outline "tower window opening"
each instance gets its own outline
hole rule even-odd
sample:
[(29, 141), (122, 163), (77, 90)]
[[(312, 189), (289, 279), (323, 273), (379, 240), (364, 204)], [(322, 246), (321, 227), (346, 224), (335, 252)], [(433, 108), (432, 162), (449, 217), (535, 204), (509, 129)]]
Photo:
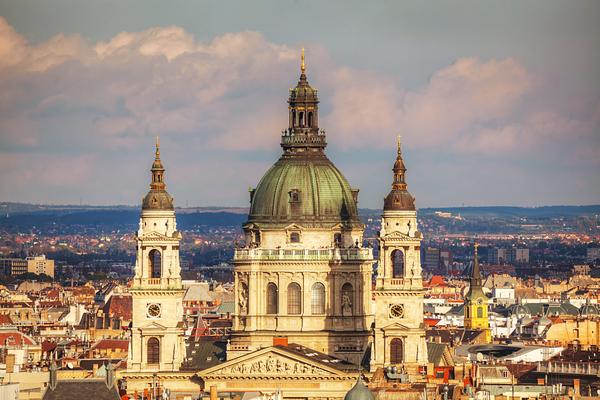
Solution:
[(300, 127), (304, 127), (304, 112), (299, 112), (299, 125)]
[(147, 363), (150, 364), (159, 364), (160, 360), (160, 343), (158, 339), (154, 337), (148, 339), (147, 346)]
[(478, 307), (477, 310), (477, 318), (483, 318), (483, 309), (482, 307)]
[(313, 125), (313, 114), (314, 113), (310, 112), (308, 114), (308, 127), (312, 127)]
[(277, 314), (278, 312), (278, 291), (277, 286), (273, 283), (268, 283), (267, 288), (267, 311), (266, 309), (267, 314)]
[(404, 275), (404, 253), (400, 250), (394, 250), (391, 255), (393, 270), (393, 277), (396, 278), (402, 278)]
[(297, 315), (301, 314), (302, 306), (302, 293), (300, 285), (294, 282), (289, 284), (287, 296), (288, 298), (287, 310), (289, 315)]
[(161, 278), (162, 263), (161, 251), (154, 249), (149, 252), (149, 265), (150, 263), (149, 274), (150, 278)]
[(393, 364), (399, 364), (403, 362), (403, 344), (401, 339), (395, 338), (391, 340), (390, 347), (390, 362)]
[(292, 115), (291, 113), (292, 117), (291, 119), (292, 123), (292, 127), (295, 127), (297, 125), (296, 122), (296, 111), (294, 110), (292, 110)]
[(325, 288), (323, 284), (318, 282), (313, 285), (312, 289), (311, 302), (311, 313), (314, 315), (325, 314)]

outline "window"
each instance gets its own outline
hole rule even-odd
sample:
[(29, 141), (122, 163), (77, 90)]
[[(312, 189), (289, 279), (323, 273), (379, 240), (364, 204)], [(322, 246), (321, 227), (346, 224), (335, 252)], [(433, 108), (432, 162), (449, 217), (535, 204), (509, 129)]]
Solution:
[(267, 314), (277, 314), (278, 312), (278, 291), (277, 286), (273, 283), (268, 283), (267, 288)]
[(297, 315), (301, 314), (302, 306), (302, 297), (301, 288), (298, 283), (292, 283), (288, 286), (287, 301), (288, 299), (287, 309), (287, 313), (291, 315)]
[(482, 307), (478, 307), (477, 310), (477, 318), (483, 318), (483, 309)]
[(390, 347), (390, 362), (393, 364), (399, 364), (403, 362), (403, 344), (401, 339), (395, 338), (391, 340)]
[(300, 233), (298, 232), (292, 232), (290, 235), (290, 242), (293, 243), (299, 243), (300, 241)]
[(334, 242), (336, 245), (340, 245), (342, 241), (342, 234), (338, 232), (334, 234)]
[(325, 288), (323, 284), (318, 282), (312, 286), (311, 307), (311, 313), (316, 315), (325, 313)]
[(300, 127), (304, 127), (304, 112), (299, 112), (299, 125)]
[(352, 312), (353, 301), (354, 297), (353, 286), (349, 283), (345, 283), (341, 289), (341, 304), (343, 313)]
[(158, 364), (160, 360), (160, 344), (158, 339), (153, 337), (149, 339), (148, 338), (147, 347), (147, 363), (150, 364)]
[(312, 127), (313, 123), (313, 114), (312, 112), (308, 112), (308, 127)]
[(154, 249), (149, 252), (150, 272), (149, 274), (150, 278), (160, 278), (161, 276), (161, 254), (159, 250), (155, 249)]
[(290, 202), (294, 203), (300, 201), (299, 195), (299, 191), (296, 189), (294, 189), (289, 192), (289, 196)]
[(392, 260), (393, 272), (393, 277), (396, 278), (402, 278), (404, 275), (404, 255), (402, 251), (400, 250), (394, 250), (391, 255)]

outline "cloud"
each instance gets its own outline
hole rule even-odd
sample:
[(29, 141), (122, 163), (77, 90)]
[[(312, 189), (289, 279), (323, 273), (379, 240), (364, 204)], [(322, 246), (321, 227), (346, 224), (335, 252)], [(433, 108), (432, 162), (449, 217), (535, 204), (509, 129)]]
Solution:
[[(232, 199), (235, 187), (258, 181), (260, 174), (247, 175), (266, 168), (278, 154), (279, 134), (287, 125), (287, 88), (296, 82), (298, 71), (298, 48), (271, 42), (258, 32), (234, 32), (202, 42), (178, 26), (160, 27), (138, 32), (122, 32), (103, 42), (91, 43), (79, 35), (58, 35), (38, 44), (29, 43), (0, 16), (0, 154), (5, 168), (0, 169), (1, 187), (16, 189), (0, 192), (2, 198), (31, 200), (40, 194), (28, 188), (40, 185), (48, 191), (59, 190), (72, 198), (82, 191), (101, 201), (137, 202), (128, 180), (143, 178), (145, 174), (123, 173), (123, 169), (142, 166), (155, 135), (161, 135), (164, 144), (177, 152), (170, 165), (180, 168), (176, 178), (184, 185), (189, 181), (212, 192), (197, 195), (218, 203), (219, 193), (229, 197), (222, 203), (239, 204), (246, 201)], [(462, 58), (434, 73), (421, 87), (405, 89), (397, 75), (363, 70), (334, 62), (325, 48), (312, 46), (309, 53), (309, 81), (321, 90), (321, 127), (327, 129), (332, 152), (358, 153), (366, 151), (381, 152), (395, 145), (394, 135), (401, 134), (408, 149), (441, 153), (455, 157), (531, 157), (546, 161), (562, 152), (558, 162), (571, 165), (597, 164), (600, 103), (571, 107), (568, 112), (546, 105), (537, 92), (543, 81), (514, 58), (498, 59)], [(212, 165), (220, 165), (225, 174), (194, 172), (193, 164), (214, 172)], [(103, 193), (102, 184), (117, 188), (118, 193)], [(185, 186), (186, 197), (192, 197), (195, 189)]]

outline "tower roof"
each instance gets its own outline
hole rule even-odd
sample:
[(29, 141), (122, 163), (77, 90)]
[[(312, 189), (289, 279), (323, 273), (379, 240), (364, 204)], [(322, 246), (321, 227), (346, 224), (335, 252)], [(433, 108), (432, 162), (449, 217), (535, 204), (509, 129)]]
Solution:
[(397, 145), (397, 157), (393, 167), (394, 179), (391, 190), (384, 200), (384, 211), (415, 211), (415, 198), (408, 192), (405, 180), (405, 174), (407, 170), (402, 157), (400, 136), (398, 136)]
[(482, 288), (482, 279), (479, 266), (478, 259), (478, 250), (479, 244), (475, 241), (474, 248), (474, 257), (473, 266), (470, 279), (470, 286), (466, 296), (467, 299), (478, 297), (485, 297)]
[(152, 177), (149, 191), (142, 201), (142, 210), (174, 210), (173, 199), (166, 190), (166, 185), (164, 181), (164, 168), (160, 156), (160, 151), (159, 140), (157, 136), (156, 142), (155, 159), (152, 165), (151, 171)]

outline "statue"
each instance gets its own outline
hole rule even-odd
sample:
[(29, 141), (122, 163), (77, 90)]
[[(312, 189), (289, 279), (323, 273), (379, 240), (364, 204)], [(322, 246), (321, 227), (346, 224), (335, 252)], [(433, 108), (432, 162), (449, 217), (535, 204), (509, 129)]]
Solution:
[(246, 285), (242, 285), (239, 296), (239, 301), (240, 313), (242, 314), (246, 314), (247, 312), (247, 300), (248, 302), (247, 296), (247, 292), (245, 286)]
[(343, 293), (342, 298), (342, 312), (344, 315), (347, 314), (351, 314), (352, 312), (352, 304), (350, 298), (347, 293)]

